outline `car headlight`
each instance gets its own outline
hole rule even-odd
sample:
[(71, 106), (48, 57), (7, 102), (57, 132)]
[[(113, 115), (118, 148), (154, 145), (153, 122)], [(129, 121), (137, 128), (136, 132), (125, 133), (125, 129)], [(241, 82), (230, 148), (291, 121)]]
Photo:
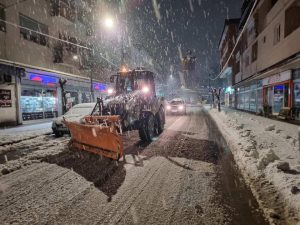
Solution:
[(167, 110), (171, 110), (171, 106), (169, 105), (167, 105), (166, 108)]
[(179, 110), (183, 110), (184, 108), (183, 104), (182, 106), (181, 104), (178, 108)]

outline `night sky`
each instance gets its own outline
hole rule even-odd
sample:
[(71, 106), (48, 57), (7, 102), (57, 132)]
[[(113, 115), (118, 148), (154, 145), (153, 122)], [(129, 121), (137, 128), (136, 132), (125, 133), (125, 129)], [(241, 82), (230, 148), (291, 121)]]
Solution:
[(240, 17), (241, 0), (225, 0), (221, 1), (217, 0), (131, 0), (120, 2), (125, 2), (127, 10), (127, 17), (130, 34), (133, 43), (136, 47), (145, 49), (165, 70), (167, 74), (171, 64), (177, 69), (180, 65), (180, 60), (179, 47), (184, 55), (189, 48), (197, 58), (197, 70), (201, 78), (207, 77), (208, 73), (217, 73), (219, 69), (218, 61), (219, 59), (218, 44), (223, 28), (225, 18), (236, 18)]

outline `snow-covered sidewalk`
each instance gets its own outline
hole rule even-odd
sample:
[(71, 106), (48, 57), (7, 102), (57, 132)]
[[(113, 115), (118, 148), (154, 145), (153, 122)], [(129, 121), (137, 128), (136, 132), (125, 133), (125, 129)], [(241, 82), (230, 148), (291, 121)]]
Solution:
[[(236, 162), (243, 174), (246, 180), (250, 182), (256, 181), (262, 178), (270, 184), (282, 198), (285, 205), (292, 210), (295, 214), (289, 216), (293, 217), (293, 221), (300, 225), (300, 156), (298, 134), (299, 126), (258, 116), (243, 112), (230, 109), (222, 109), (222, 113), (209, 107), (205, 107), (218, 126), (234, 156)], [(271, 211), (266, 213), (272, 214)]]
[(51, 133), (51, 126), (52, 122), (48, 121), (43, 123), (33, 124), (23, 125), (11, 128), (4, 129), (0, 129), (0, 146), (3, 145), (10, 144), (33, 138), (37, 136), (43, 135), (46, 134)]

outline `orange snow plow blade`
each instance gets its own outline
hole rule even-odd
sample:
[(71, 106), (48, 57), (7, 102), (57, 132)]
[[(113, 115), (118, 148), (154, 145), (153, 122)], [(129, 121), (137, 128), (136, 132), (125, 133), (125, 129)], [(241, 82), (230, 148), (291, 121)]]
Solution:
[(82, 150), (86, 151), (116, 160), (123, 156), (123, 143), (120, 134), (119, 130), (121, 129), (119, 123), (120, 119), (119, 116), (88, 116), (84, 118), (86, 123), (82, 124), (76, 122), (72, 122), (64, 121), (64, 122), (70, 131), (71, 137), (72, 147)]

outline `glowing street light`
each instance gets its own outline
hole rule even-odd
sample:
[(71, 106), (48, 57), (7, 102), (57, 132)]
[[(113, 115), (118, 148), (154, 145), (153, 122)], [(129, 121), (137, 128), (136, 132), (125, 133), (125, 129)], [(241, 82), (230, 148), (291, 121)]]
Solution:
[(113, 29), (114, 23), (113, 19), (109, 18), (106, 18), (104, 21), (104, 25), (108, 28), (111, 29), (112, 27)]

